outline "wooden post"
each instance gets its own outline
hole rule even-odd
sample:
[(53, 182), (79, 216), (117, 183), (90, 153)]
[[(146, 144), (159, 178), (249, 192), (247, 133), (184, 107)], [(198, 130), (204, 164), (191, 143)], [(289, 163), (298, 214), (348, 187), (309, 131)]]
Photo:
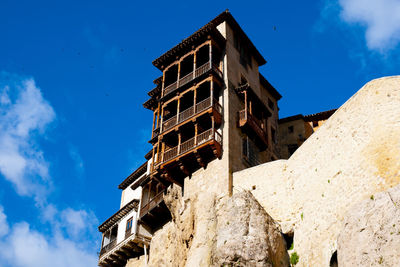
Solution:
[(248, 105), (247, 102), (247, 90), (245, 90), (244, 93), (245, 101), (244, 99), (245, 103), (245, 120), (247, 120)]
[(158, 111), (154, 110), (153, 114), (153, 118), (152, 131), (151, 138), (155, 137), (154, 136), (155, 125), (156, 113)]
[(165, 161), (164, 160), (164, 156), (165, 144), (166, 143), (162, 142), (162, 146), (161, 157), (161, 162)]
[(177, 155), (181, 154), (180, 153), (181, 147), (181, 134), (182, 133), (178, 132), (178, 144)]
[(177, 115), (176, 122), (178, 125), (179, 121), (179, 117), (180, 113), (179, 115), (180, 111), (180, 98), (181, 98), (180, 96), (177, 100)]
[(197, 143), (197, 139), (198, 131), (198, 126), (197, 121), (194, 126), (195, 126), (195, 135), (194, 144), (196, 147)]
[(210, 84), (210, 94), (211, 102), (211, 106), (213, 106), (214, 100), (213, 94), (214, 88), (214, 82), (212, 78), (211, 77)]
[(155, 146), (153, 146), (152, 153), (152, 162), (150, 166), (150, 172), (152, 173), (154, 169), (155, 159)]
[(194, 95), (193, 104), (194, 114), (196, 114), (196, 105), (197, 91), (197, 85), (194, 89)]
[(212, 69), (212, 43), (210, 40), (209, 45), (209, 57), (210, 65), (210, 69)]
[(165, 74), (166, 70), (163, 71), (162, 84), (161, 97), (165, 96), (164, 95), (164, 90), (165, 78)]
[(179, 87), (180, 73), (181, 65), (181, 61), (179, 61), (178, 66), (177, 81), (177, 89)]
[(197, 55), (196, 57), (197, 51), (198, 50), (195, 50), (193, 58), (193, 79), (197, 78), (196, 77), (196, 61)]
[(163, 124), (162, 126), (163, 122), (164, 110), (164, 106), (162, 106), (161, 110), (161, 114), (160, 118), (161, 116), (160, 121), (160, 134), (163, 130), (163, 126), (162, 128)]
[(212, 134), (214, 134), (214, 128), (215, 122), (214, 115), (211, 116), (212, 122)]
[(249, 112), (252, 116), (252, 102), (250, 99), (249, 104)]
[(160, 156), (160, 145), (161, 139), (159, 135), (157, 146), (157, 163), (160, 162), (161, 157)]

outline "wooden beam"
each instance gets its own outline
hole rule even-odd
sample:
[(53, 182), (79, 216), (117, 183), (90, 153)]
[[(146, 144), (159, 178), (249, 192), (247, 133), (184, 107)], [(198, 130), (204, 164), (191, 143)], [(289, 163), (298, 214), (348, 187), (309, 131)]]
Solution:
[(199, 152), (197, 151), (199, 150), (194, 150), (194, 153), (197, 161), (200, 166), (204, 168), (206, 164), (205, 163), (202, 158)]
[(189, 171), (181, 160), (178, 160), (178, 166), (179, 166), (181, 171), (187, 176), (191, 175), (190, 174), (190, 171)]

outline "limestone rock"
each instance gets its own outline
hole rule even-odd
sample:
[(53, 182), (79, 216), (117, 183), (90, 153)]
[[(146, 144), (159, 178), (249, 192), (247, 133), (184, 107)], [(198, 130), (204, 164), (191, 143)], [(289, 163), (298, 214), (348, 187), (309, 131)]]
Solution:
[(286, 248), (286, 243), (280, 232), (279, 227), (269, 215), (265, 211), (250, 192), (246, 191), (240, 193), (234, 194), (231, 198), (227, 197), (223, 198), (218, 204), (217, 209), (217, 232), (216, 249), (213, 256), (213, 266), (289, 266), (289, 260)]
[(344, 221), (344, 226), (339, 236), (338, 243), (338, 260), (339, 266), (400, 266), (400, 185), (385, 192), (374, 195), (371, 195), (369, 199), (362, 201), (351, 208)]
[(175, 267), (185, 266), (189, 267), (198, 266), (219, 266), (235, 262), (239, 266), (273, 266), (288, 266), (288, 256), (286, 250), (286, 244), (278, 226), (249, 192), (236, 193), (231, 199), (228, 195), (217, 197), (214, 193), (207, 191), (199, 191), (195, 194), (190, 194), (189, 198), (182, 197), (181, 188), (173, 186), (169, 188), (164, 198), (166, 204), (171, 212), (173, 220), (155, 233), (150, 244), (150, 255), (148, 265), (150, 267), (168, 266)]
[(344, 217), (352, 205), (399, 184), (400, 180), (400, 76), (382, 78), (371, 81), (362, 88), (341, 107), (287, 160), (279, 160), (237, 172), (233, 174), (234, 191), (250, 190), (269, 215), (280, 224), (284, 233), (294, 231), (294, 251), (300, 256), (297, 266), (329, 266), (332, 255), (337, 249), (337, 239), (343, 225)]
[(146, 266), (145, 261), (145, 256), (143, 255), (138, 258), (135, 258), (129, 259), (125, 267), (144, 267)]

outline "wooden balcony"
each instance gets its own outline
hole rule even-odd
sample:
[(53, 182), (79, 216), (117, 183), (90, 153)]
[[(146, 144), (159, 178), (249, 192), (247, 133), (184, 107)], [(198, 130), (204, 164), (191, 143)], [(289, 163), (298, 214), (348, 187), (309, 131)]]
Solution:
[(266, 126), (254, 116), (250, 114), (246, 109), (239, 111), (239, 117), (238, 126), (246, 130), (250, 129), (250, 130), (254, 132), (259, 141), (263, 144), (264, 148), (268, 146), (268, 136)]
[(185, 85), (201, 76), (206, 73), (213, 71), (221, 78), (223, 77), (221, 72), (218, 66), (213, 63), (209, 62), (207, 62), (193, 71), (181, 78), (177, 81), (165, 87), (163, 92), (163, 96), (169, 95), (170, 94), (179, 88)]
[(130, 258), (137, 257), (144, 254), (143, 245), (149, 245), (151, 240), (147, 237), (140, 235), (128, 234), (125, 239), (117, 244), (115, 239), (107, 245), (103, 247), (99, 254), (99, 260), (98, 265), (104, 267), (117, 267), (124, 266)]
[(142, 207), (141, 206), (140, 214), (140, 218), (141, 218), (146, 214), (151, 211), (156, 207), (163, 201), (163, 197), (164, 191), (159, 193), (150, 200), (147, 204)]
[(211, 97), (208, 98), (204, 100), (203, 100), (195, 105), (190, 107), (176, 115), (163, 122), (162, 127), (161, 133), (164, 133), (179, 124), (183, 124), (184, 123), (190, 119), (204, 112), (215, 110), (218, 114), (220, 116), (222, 112), (222, 107), (215, 98), (211, 102)]
[(171, 182), (181, 186), (183, 185), (183, 179), (201, 167), (205, 167), (207, 163), (216, 158), (221, 158), (222, 154), (222, 135), (217, 131), (213, 129), (208, 129), (183, 142), (183, 143), (166, 151), (162, 154), (162, 158), (156, 167), (158, 172), (161, 173), (161, 178), (168, 182)]
[(159, 228), (171, 219), (171, 215), (167, 207), (164, 202), (163, 196), (165, 189), (150, 199), (150, 201), (143, 206), (140, 211), (139, 218), (140, 223), (147, 228), (150, 232), (153, 232)]

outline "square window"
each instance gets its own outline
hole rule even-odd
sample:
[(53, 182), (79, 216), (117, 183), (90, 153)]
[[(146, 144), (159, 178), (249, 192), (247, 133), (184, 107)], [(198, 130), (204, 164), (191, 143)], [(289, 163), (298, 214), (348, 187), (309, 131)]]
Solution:
[(295, 132), (294, 131), (294, 126), (289, 126), (288, 128), (288, 132), (291, 133)]

